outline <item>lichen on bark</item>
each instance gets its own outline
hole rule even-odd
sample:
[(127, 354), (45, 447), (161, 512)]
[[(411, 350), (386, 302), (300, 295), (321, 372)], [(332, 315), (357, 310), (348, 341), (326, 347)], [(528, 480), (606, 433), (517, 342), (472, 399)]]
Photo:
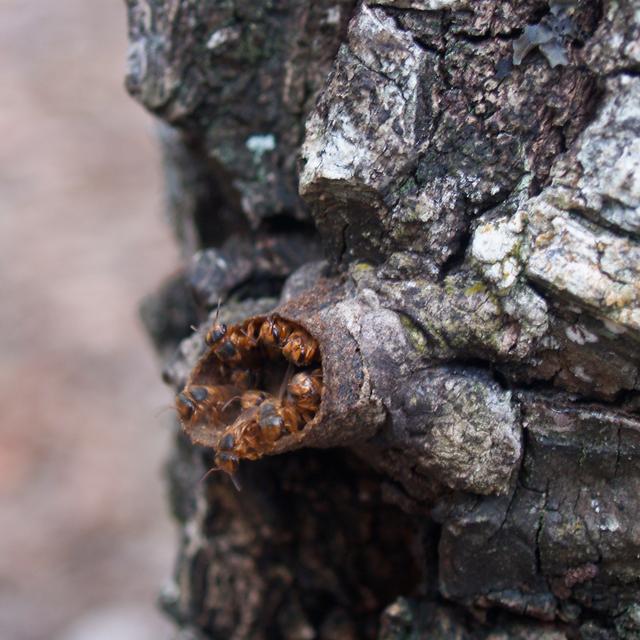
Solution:
[(447, 638), (636, 638), (640, 632), (638, 461), (640, 454), (640, 245), (638, 11), (630, 2), (413, 0), (280, 2), (128, 0), (131, 48), (128, 89), (163, 121), (170, 216), (185, 255), (185, 270), (145, 304), (143, 317), (166, 361), (164, 379), (179, 392), (199, 359), (210, 356), (202, 336), (216, 319), (233, 324), (274, 313), (304, 327), (321, 345), (324, 391), (318, 415), (300, 437), (281, 440), (269, 457), (241, 464), (242, 494), (218, 473), (199, 483), (215, 452), (194, 448), (179, 431), (169, 470), (172, 506), (181, 526), (181, 543), (174, 579), (162, 599), (185, 635), (232, 638)]

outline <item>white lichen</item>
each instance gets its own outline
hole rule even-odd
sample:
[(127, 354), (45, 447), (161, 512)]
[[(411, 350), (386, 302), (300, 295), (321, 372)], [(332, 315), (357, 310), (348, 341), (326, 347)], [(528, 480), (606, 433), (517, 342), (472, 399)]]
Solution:
[(468, 0), (372, 0), (366, 4), (389, 6), (405, 9), (409, 9), (429, 11), (458, 9), (469, 6)]
[(237, 41), (242, 33), (239, 27), (225, 27), (212, 33), (206, 44), (206, 48), (210, 50), (214, 50), (229, 42)]
[(252, 152), (259, 160), (266, 152), (273, 151), (276, 147), (276, 142), (274, 134), (256, 134), (251, 136), (246, 140), (245, 144), (248, 150)]
[(575, 343), (581, 345), (598, 342), (598, 337), (583, 326), (578, 324), (577, 324), (566, 327), (565, 332), (568, 339)]
[(514, 286), (522, 269), (520, 250), (522, 238), (523, 222), (521, 215), (516, 215), (510, 218), (504, 217), (488, 222), (477, 227), (474, 233), (471, 246), (471, 254), (472, 258), (483, 274), (484, 278), (493, 285), (496, 291), (504, 294)]

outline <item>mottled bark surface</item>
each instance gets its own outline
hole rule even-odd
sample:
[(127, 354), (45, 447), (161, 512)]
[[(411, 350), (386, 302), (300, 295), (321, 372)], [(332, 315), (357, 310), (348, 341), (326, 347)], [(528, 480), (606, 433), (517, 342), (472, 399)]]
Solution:
[(144, 304), (144, 318), (167, 363), (163, 378), (178, 391), (185, 385), (196, 362), (208, 353), (203, 338), (221, 298), (220, 318), (232, 323), (273, 311), (305, 327), (321, 344), (324, 393), (319, 413), (300, 438), (283, 438), (273, 456), (240, 464), (241, 493), (220, 473), (198, 482), (212, 463), (214, 450), (194, 447), (177, 427), (175, 452), (168, 466), (171, 504), (182, 531), (175, 576), (162, 595), (184, 638), (476, 638), (599, 639), (640, 637), (640, 85), (640, 5), (636, 2), (409, 0), (280, 2), (129, 0), (131, 61), (126, 84), (133, 96), (162, 119), (170, 218), (185, 253), (185, 270)]

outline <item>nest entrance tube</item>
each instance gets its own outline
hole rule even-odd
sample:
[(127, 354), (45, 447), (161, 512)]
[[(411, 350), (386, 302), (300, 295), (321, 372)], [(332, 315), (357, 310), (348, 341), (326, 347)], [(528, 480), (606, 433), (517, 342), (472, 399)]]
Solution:
[(283, 440), (296, 440), (315, 417), (320, 405), (323, 390), (321, 358), (318, 342), (300, 325), (276, 315), (255, 317), (229, 327), (216, 321), (206, 335), (207, 351), (195, 367), (185, 387), (175, 400), (184, 430), (193, 442), (216, 450), (215, 463), (218, 468), (234, 476), (241, 459), (255, 460), (276, 451)]

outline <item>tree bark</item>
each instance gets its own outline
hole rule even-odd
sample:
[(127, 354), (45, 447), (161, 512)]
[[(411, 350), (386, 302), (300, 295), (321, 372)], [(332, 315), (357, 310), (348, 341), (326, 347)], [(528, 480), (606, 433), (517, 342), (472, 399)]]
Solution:
[(324, 390), (319, 412), (297, 437), (283, 436), (264, 458), (240, 462), (241, 493), (223, 473), (201, 478), (213, 463), (219, 437), (217, 425), (204, 425), (206, 447), (194, 445), (176, 423), (175, 447), (167, 467), (171, 507), (182, 531), (174, 578), (161, 597), (184, 638), (442, 638), (603, 639), (640, 637), (640, 58), (640, 8), (637, 2), (438, 0), (245, 1), (129, 0), (129, 92), (162, 120), (169, 216), (184, 253), (184, 270), (143, 303), (143, 318), (166, 364), (163, 377), (178, 393), (216, 357), (203, 338), (215, 321), (231, 324), (274, 315), (303, 328), (319, 343)]

